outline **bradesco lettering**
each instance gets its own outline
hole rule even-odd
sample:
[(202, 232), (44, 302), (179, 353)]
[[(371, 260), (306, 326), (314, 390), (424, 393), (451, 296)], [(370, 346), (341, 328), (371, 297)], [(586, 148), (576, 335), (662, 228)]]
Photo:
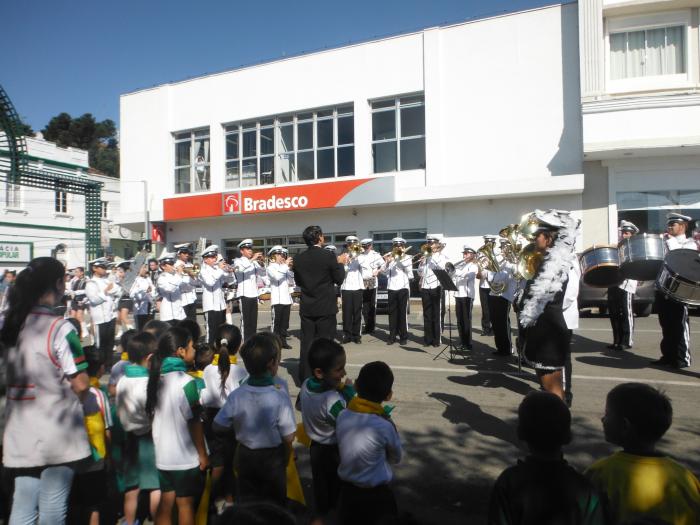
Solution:
[(269, 199), (255, 199), (251, 197), (243, 197), (243, 212), (268, 211), (284, 210), (293, 209), (301, 209), (307, 207), (308, 203), (308, 198), (305, 196), (301, 196), (278, 198), (273, 194)]

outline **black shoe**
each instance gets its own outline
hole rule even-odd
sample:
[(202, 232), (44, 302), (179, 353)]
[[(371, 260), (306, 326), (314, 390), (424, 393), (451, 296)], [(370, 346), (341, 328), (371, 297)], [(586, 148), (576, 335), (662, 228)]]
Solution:
[(661, 366), (665, 366), (669, 364), (669, 360), (666, 358), (662, 357), (661, 359), (655, 360), (650, 361), (650, 364), (653, 365)]
[(482, 330), (482, 336), (491, 336), (493, 335), (493, 331), (491, 330)]
[(406, 339), (401, 339), (399, 342), (400, 345), (403, 346), (407, 345), (408, 344), (408, 340)]
[(469, 344), (463, 345), (464, 349), (468, 350), (472, 350), (473, 348), (473, 346), (470, 342)]
[(356, 336), (358, 337), (353, 338), (353, 342), (356, 344), (361, 344), (362, 342), (362, 338), (360, 336)]
[(669, 365), (673, 368), (680, 369), (684, 369), (689, 367), (690, 365), (683, 362), (675, 362), (677, 363), (672, 363)]
[(386, 341), (386, 344), (389, 345), (393, 345), (395, 343), (395, 339), (390, 339)]
[(353, 338), (349, 336), (345, 335), (343, 335), (341, 339), (341, 344), (347, 344), (353, 342)]
[(623, 346), (621, 345), (615, 345), (614, 350), (617, 351), (623, 351)]
[(632, 349), (632, 345), (624, 344), (619, 346), (621, 346), (622, 350), (623, 349), (627, 350)]
[(425, 347), (429, 347), (432, 346), (432, 342), (429, 342), (424, 340), (423, 345), (421, 346)]
[(618, 344), (613, 343), (613, 344), (606, 345), (606, 348), (614, 350), (617, 349)]
[(437, 347), (436, 348), (440, 346), (440, 343), (436, 342), (433, 342), (432, 345), (433, 347)]

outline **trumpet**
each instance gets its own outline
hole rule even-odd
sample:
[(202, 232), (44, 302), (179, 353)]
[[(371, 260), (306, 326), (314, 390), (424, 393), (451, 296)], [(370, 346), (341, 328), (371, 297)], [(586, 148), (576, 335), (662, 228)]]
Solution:
[(433, 247), (431, 243), (425, 243), (421, 245), (420, 249), (420, 253), (414, 255), (413, 257), (414, 259), (418, 257), (424, 258), (428, 258), (431, 257), (434, 252)]
[(389, 252), (382, 257), (386, 258), (391, 257), (397, 262), (402, 259), (405, 254), (411, 249), (411, 246), (406, 247), (400, 246), (396, 246)]
[(360, 255), (364, 251), (359, 243), (353, 242), (347, 246), (347, 252), (348, 254), (350, 259), (353, 259)]

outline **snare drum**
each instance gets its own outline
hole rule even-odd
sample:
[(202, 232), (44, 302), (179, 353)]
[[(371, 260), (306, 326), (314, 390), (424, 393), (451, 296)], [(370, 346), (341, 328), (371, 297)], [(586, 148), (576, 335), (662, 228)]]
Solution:
[(675, 300), (688, 305), (700, 305), (700, 253), (691, 249), (679, 249), (668, 252), (656, 281), (656, 289)]
[(580, 258), (582, 277), (585, 284), (595, 287), (608, 287), (615, 286), (621, 283), (623, 279), (619, 270), (618, 247), (605, 245), (594, 245), (581, 254)]
[(632, 279), (641, 281), (648, 280), (654, 280), (657, 276), (663, 264), (666, 252), (666, 248), (663, 236), (659, 234), (651, 234), (646, 233), (635, 235), (621, 241), (619, 245), (619, 251), (620, 269), (622, 276), (626, 279)]

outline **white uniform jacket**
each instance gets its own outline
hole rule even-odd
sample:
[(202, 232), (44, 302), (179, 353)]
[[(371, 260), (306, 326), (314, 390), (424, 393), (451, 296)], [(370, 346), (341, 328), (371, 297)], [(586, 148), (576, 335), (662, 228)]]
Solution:
[(362, 290), (364, 289), (364, 283), (362, 273), (362, 268), (360, 262), (359, 257), (349, 260), (347, 265), (345, 265), (345, 278), (341, 286), (341, 290), (351, 291)]
[[(182, 273), (182, 282), (180, 286), (180, 289), (182, 293), (182, 305), (185, 306), (192, 304), (196, 302), (196, 294), (195, 290), (200, 284), (197, 278), (190, 277), (187, 273)], [(176, 269), (180, 267), (187, 267), (192, 268), (192, 266), (180, 260), (177, 260), (174, 265)]]
[(440, 286), (439, 282), (432, 269), (445, 269), (446, 262), (449, 262), (448, 258), (442, 253), (438, 252), (424, 259), (418, 266), (418, 274), (421, 278), (421, 289), (434, 289)]
[(162, 299), (160, 307), (160, 320), (165, 321), (185, 319), (186, 315), (182, 303), (182, 293), (180, 289), (182, 282), (182, 276), (178, 273), (174, 273), (162, 272), (159, 277), (157, 285), (159, 294)]
[[(492, 272), (488, 271), (488, 278), (491, 288), (490, 296), (501, 296), (512, 303), (520, 285), (514, 276), (516, 269), (514, 264), (505, 262), (500, 265), (501, 268), (499, 272)], [(500, 284), (505, 283), (505, 288), (503, 292), (499, 294), (494, 293), (493, 288), (494, 283)]]
[(292, 301), (291, 292), (295, 286), (294, 281), (293, 273), (286, 263), (282, 264), (278, 263), (270, 263), (267, 268), (267, 275), (269, 279), (271, 298), (271, 305), (281, 304), (284, 305), (292, 305)]
[(413, 277), (412, 266), (412, 258), (405, 254), (398, 262), (393, 258), (386, 262), (382, 270), (382, 272), (386, 274), (388, 279), (387, 286), (387, 290), (393, 290), (410, 289), (410, 281)]
[[(87, 282), (85, 291), (88, 302), (90, 314), (93, 324), (101, 324), (109, 322), (116, 317), (115, 312), (115, 300), (123, 294), (121, 289), (114, 281), (107, 277), (99, 277), (95, 276)], [(107, 293), (105, 290), (109, 283), (114, 283), (112, 287)]]
[(203, 289), (202, 294), (202, 309), (204, 312), (209, 311), (221, 311), (226, 309), (226, 303), (224, 293), (222, 286), (229, 278), (230, 274), (226, 272), (217, 266), (211, 266), (205, 263), (201, 267), (199, 278)]
[(579, 311), (577, 298), (578, 297), (581, 274), (579, 262), (575, 260), (568, 274), (568, 281), (566, 290), (563, 299), (562, 307), (564, 319), (568, 328), (572, 330), (579, 328)]
[(357, 258), (360, 263), (363, 281), (363, 288), (364, 286), (364, 280), (372, 280), (373, 282), (372, 288), (377, 288), (377, 279), (374, 273), (384, 265), (384, 260), (379, 253), (371, 249), (369, 252), (360, 254)]
[(688, 238), (683, 234), (676, 236), (670, 236), (664, 240), (669, 251), (683, 248), (684, 249), (688, 249), (697, 250), (698, 248), (697, 244), (693, 238)]
[(461, 263), (457, 266), (453, 276), (453, 280), (457, 288), (455, 295), (457, 297), (464, 298), (466, 297), (474, 299), (475, 295), (475, 282), (476, 276), (479, 271), (478, 265), (474, 261), (466, 263)]
[(261, 266), (258, 262), (252, 260), (245, 257), (239, 257), (234, 260), (235, 276), (238, 283), (236, 293), (236, 297), (258, 298), (258, 277), (265, 278), (265, 268)]
[(134, 302), (133, 315), (146, 315), (150, 312), (150, 308), (153, 301), (152, 289), (154, 288), (151, 282), (150, 278), (137, 276), (130, 290), (130, 296)]

